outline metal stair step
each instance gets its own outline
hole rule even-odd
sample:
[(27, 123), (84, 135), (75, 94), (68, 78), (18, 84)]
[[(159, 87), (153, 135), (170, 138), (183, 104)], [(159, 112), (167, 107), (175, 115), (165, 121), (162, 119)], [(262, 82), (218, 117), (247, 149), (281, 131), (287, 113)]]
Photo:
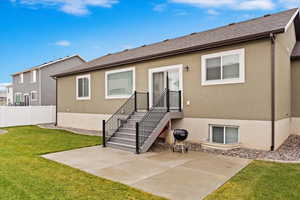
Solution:
[(114, 136), (116, 137), (112, 137), (109, 142), (112, 142), (122, 144), (130, 145), (135, 146), (136, 142), (137, 141), (133, 138), (125, 138)]
[(135, 152), (136, 148), (135, 146), (131, 145), (122, 144), (113, 142), (107, 142), (107, 146), (110, 147), (122, 150), (133, 152)]

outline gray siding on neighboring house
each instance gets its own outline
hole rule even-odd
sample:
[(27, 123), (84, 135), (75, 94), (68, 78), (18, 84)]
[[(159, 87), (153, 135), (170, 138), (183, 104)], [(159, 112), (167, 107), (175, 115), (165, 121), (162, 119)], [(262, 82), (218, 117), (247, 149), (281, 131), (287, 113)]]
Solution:
[(36, 82), (33, 83), (32, 80), (32, 72), (27, 72), (23, 74), (23, 83), (20, 83), (20, 75), (18, 74), (13, 76), (13, 85), (14, 101), (14, 103), (16, 99), (15, 98), (16, 93), (21, 93), (22, 95), (22, 102), (24, 99), (24, 94), (28, 94), (30, 97), (30, 93), (33, 91), (36, 91), (37, 93), (37, 100), (32, 102), (30, 98), (30, 105), (40, 105), (40, 97), (39, 93), (40, 89), (39, 84), (40, 78), (39, 74), (39, 70), (37, 70), (37, 76)]
[(68, 70), (77, 66), (83, 63), (82, 59), (78, 58), (79, 57), (76, 57), (57, 63), (44, 68), (41, 71), (41, 104), (44, 105), (56, 105), (56, 81), (51, 77), (50, 76), (54, 74), (64, 72), (62, 71)]
[[(56, 83), (54, 79), (50, 76), (56, 73), (60, 73), (64, 71), (75, 67), (86, 62), (77, 56), (73, 56), (64, 60), (56, 62), (47, 66), (43, 66), (43, 67), (27, 71), (23, 73), (23, 83), (20, 83), (20, 74), (16, 74), (12, 76), (13, 80), (13, 86), (12, 84), (13, 89), (14, 103), (16, 103), (16, 93), (21, 93), (22, 97), (21, 101), (24, 102), (24, 94), (28, 94), (30, 97), (30, 105), (34, 106), (38, 106), (40, 105), (44, 106), (49, 105), (56, 105)], [(30, 96), (32, 91), (37, 92), (37, 100), (32, 101)], [(32, 83), (32, 71), (37, 70), (36, 77), (36, 82)]]

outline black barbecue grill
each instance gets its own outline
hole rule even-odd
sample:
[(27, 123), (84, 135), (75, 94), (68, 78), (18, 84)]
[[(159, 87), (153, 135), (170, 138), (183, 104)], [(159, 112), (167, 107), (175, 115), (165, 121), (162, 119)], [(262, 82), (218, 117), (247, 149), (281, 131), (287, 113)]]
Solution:
[(173, 134), (175, 140), (174, 141), (173, 148), (173, 152), (178, 151), (183, 152), (181, 153), (188, 152), (188, 147), (186, 143), (184, 141), (187, 139), (188, 135), (188, 131), (184, 129), (175, 129), (173, 133)]

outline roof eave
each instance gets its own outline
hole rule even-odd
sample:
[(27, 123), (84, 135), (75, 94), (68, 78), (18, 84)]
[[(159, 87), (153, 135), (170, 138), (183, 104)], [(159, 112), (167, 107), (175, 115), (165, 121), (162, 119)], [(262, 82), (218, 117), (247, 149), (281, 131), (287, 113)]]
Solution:
[(63, 73), (52, 75), (52, 77), (57, 78), (84, 73), (108, 68), (115, 67), (122, 65), (131, 64), (138, 62), (146, 61), (154, 59), (166, 57), (185, 53), (189, 53), (202, 50), (205, 50), (218, 47), (232, 45), (244, 42), (256, 40), (260, 39), (269, 38), (271, 33), (275, 34), (284, 33), (285, 29), (281, 27), (281, 29), (266, 32), (258, 34), (251, 35), (243, 37), (226, 40), (219, 42), (203, 45), (172, 51), (162, 53), (154, 55), (147, 56), (123, 61), (114, 63), (109, 63), (111, 64), (97, 66), (85, 69), (75, 71), (71, 72)]
[(52, 62), (40, 65), (41, 66), (34, 67), (30, 69), (22, 71), (12, 74), (11, 75), (11, 76), (15, 76), (20, 74), (30, 72), (36, 70), (41, 69), (50, 65), (51, 65), (64, 61), (68, 60), (72, 58), (77, 57), (84, 62), (86, 62), (86, 60), (82, 58), (79, 54), (74, 55), (70, 56), (60, 59), (62, 60), (57, 60)]

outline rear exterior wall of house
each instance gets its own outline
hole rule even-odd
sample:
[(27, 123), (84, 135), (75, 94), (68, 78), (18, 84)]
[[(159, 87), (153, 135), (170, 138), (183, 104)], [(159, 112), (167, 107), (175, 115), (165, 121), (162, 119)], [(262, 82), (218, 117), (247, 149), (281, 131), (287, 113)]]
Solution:
[[(126, 99), (105, 99), (105, 72), (112, 70), (130, 67), (135, 67), (136, 87), (136, 91), (148, 91), (149, 86), (148, 75), (150, 69), (167, 66), (177, 65), (188, 66), (190, 70), (183, 70), (183, 104), (184, 118), (179, 120), (172, 120), (172, 129), (177, 128), (182, 128), (187, 129), (190, 133), (189, 140), (193, 142), (200, 142), (208, 139), (210, 124), (239, 126), (239, 141), (243, 147), (269, 150), (271, 145), (271, 58), (271, 44), (270, 40), (259, 40), (241, 44), (186, 54), (118, 67), (112, 69), (100, 70), (88, 73), (91, 77), (91, 100), (76, 100), (76, 75), (64, 77), (58, 79), (58, 125), (62, 126), (96, 130), (102, 129), (101, 124), (101, 119), (106, 119), (112, 114), (124, 103)], [(212, 85), (205, 86), (201, 84), (201, 56), (235, 49), (245, 49), (245, 82), (236, 84)]]

